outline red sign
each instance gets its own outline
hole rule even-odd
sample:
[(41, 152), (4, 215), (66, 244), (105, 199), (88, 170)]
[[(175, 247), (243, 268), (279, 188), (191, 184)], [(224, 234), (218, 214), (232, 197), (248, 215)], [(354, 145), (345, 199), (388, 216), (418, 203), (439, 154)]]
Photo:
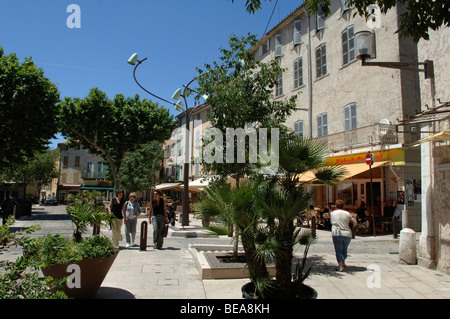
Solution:
[(372, 153), (368, 153), (365, 158), (366, 164), (369, 165), (373, 165), (374, 161), (375, 161), (374, 156)]

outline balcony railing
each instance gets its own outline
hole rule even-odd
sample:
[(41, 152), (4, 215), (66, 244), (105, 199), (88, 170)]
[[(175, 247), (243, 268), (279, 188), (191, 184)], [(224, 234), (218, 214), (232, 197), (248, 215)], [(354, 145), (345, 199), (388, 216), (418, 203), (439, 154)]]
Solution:
[(106, 179), (106, 172), (84, 172), (83, 175), (83, 179)]
[(378, 123), (376, 124), (363, 127), (315, 138), (317, 141), (322, 142), (328, 147), (328, 150), (335, 152), (351, 148), (365, 147), (368, 146), (379, 145), (398, 144), (398, 136), (395, 125)]

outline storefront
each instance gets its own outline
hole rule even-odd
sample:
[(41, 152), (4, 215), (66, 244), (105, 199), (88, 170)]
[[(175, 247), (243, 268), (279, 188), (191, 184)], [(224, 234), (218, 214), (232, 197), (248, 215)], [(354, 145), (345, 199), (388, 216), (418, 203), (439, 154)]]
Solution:
[(417, 163), (410, 163), (405, 159), (409, 156), (404, 148), (388, 150), (373, 151), (375, 161), (372, 167), (372, 180), (370, 174), (370, 166), (365, 163), (365, 158), (368, 153), (362, 153), (331, 157), (327, 160), (326, 164), (337, 164), (346, 170), (342, 181), (333, 187), (329, 186), (315, 186), (315, 192), (314, 205), (322, 209), (333, 205), (337, 199), (343, 200), (347, 210), (354, 211), (358, 208), (361, 202), (365, 202), (370, 212), (373, 193), (373, 209), (375, 216), (380, 216), (384, 215), (384, 204), (391, 199), (395, 200), (398, 206), (402, 210), (407, 209), (411, 214), (411, 220), (417, 220), (416, 228), (420, 226), (420, 204), (421, 200), (420, 179), (420, 165)]

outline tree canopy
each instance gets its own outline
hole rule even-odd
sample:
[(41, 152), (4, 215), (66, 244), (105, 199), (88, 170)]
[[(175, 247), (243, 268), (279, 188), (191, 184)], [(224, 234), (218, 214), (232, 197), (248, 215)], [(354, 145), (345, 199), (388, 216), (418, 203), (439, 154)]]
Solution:
[[(268, 129), (273, 128), (278, 128), (284, 131), (283, 123), (295, 107), (296, 94), (287, 100), (278, 99), (274, 100), (274, 90), (276, 86), (278, 77), (282, 74), (283, 70), (276, 59), (266, 63), (257, 60), (254, 53), (248, 49), (257, 43), (256, 36), (250, 34), (245, 37), (230, 36), (228, 48), (220, 48), (221, 55), (218, 61), (214, 61), (212, 65), (206, 63), (203, 69), (198, 69), (200, 74), (198, 81), (200, 94), (209, 94), (208, 103), (211, 107), (210, 118), (211, 126), (221, 131), (224, 136), (228, 129), (244, 129), (250, 124), (254, 125), (255, 130), (262, 128)], [(236, 160), (237, 141), (233, 140), (234, 163), (224, 159), (228, 144), (223, 141), (224, 156), (223, 161), (216, 161), (212, 163), (203, 162), (205, 167), (224, 177), (235, 172), (236, 176), (248, 173), (249, 164), (248, 157), (243, 164)]]
[(127, 153), (136, 150), (141, 145), (153, 141), (162, 142), (169, 137), (176, 125), (172, 115), (170, 115), (169, 110), (147, 99), (140, 99), (139, 95), (126, 98), (121, 94), (116, 95), (112, 100), (107, 97), (106, 93), (94, 87), (84, 99), (67, 97), (61, 102), (61, 119), (62, 133), (71, 140), (78, 140), (83, 146), (106, 160), (113, 176), (115, 187), (118, 187), (122, 166)]
[[(436, 30), (441, 27), (448, 27), (450, 22), (450, 4), (448, 0), (398, 0), (398, 2), (405, 5), (407, 11), (401, 14), (399, 27), (398, 31), (401, 36), (406, 37), (411, 36), (416, 43), (421, 39), (429, 40), (429, 30)], [(356, 8), (358, 14), (367, 18), (371, 15), (367, 9), (369, 6), (375, 4), (379, 6), (382, 13), (385, 13), (397, 5), (397, 0), (345, 0), (348, 5)], [(319, 7), (327, 14), (330, 14), (330, 0), (304, 0), (310, 12), (317, 12)], [(261, 0), (246, 0), (246, 10), (250, 13), (254, 13), (261, 8)]]
[(36, 151), (44, 151), (49, 139), (53, 138), (58, 131), (59, 93), (57, 86), (44, 76), (44, 71), (33, 63), (32, 58), (27, 58), (21, 63), (15, 54), (5, 55), (3, 50), (0, 46), (0, 138), (2, 142), (0, 146), (0, 169), (19, 163), (23, 163), (27, 157), (32, 157)]

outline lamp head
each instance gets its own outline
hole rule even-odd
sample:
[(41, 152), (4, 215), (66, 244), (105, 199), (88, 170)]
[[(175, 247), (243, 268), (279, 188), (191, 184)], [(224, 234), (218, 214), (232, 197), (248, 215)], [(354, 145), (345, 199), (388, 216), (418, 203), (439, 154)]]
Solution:
[(180, 99), (176, 104), (175, 109), (176, 111), (181, 112), (183, 111), (182, 105), (182, 101)]
[(355, 39), (356, 55), (356, 59), (361, 60), (372, 59), (376, 58), (375, 43), (375, 38), (373, 33), (369, 31), (360, 31), (354, 34)]
[(128, 59), (128, 63), (131, 65), (136, 65), (136, 64), (138, 61), (138, 55), (139, 54), (135, 53)]
[(172, 96), (172, 99), (176, 100), (180, 100), (181, 94), (181, 90), (180, 88), (176, 90)]
[(203, 98), (205, 102), (208, 100), (209, 96), (205, 94), (201, 96), (203, 97), (201, 98)]

